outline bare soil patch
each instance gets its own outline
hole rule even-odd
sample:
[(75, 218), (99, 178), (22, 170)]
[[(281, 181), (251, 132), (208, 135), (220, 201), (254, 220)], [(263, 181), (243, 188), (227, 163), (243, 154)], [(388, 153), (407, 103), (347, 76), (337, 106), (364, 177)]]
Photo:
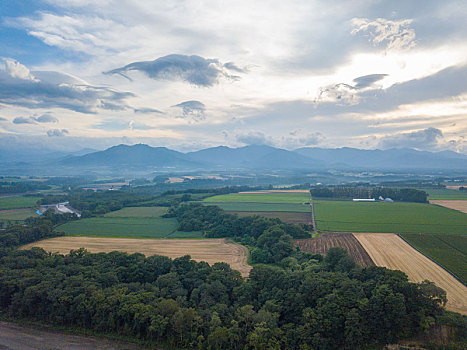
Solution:
[(341, 247), (347, 250), (350, 255), (354, 258), (355, 262), (363, 266), (374, 266), (374, 264), (367, 252), (353, 234), (349, 233), (329, 233), (310, 239), (303, 239), (295, 240), (294, 244), (299, 247), (303, 251), (310, 252), (316, 254), (321, 254), (326, 255), (329, 249), (335, 247)]
[(225, 262), (229, 264), (231, 268), (239, 271), (244, 277), (248, 276), (251, 266), (247, 265), (248, 252), (247, 248), (238, 244), (232, 243), (225, 239), (143, 239), (87, 237), (65, 236), (39, 241), (23, 246), (22, 249), (29, 249), (33, 247), (40, 247), (50, 252), (57, 252), (63, 254), (67, 254), (73, 249), (85, 248), (92, 253), (117, 251), (121, 251), (129, 253), (141, 253), (147, 256), (158, 255), (167, 256), (171, 258), (181, 257), (188, 254), (193, 259), (197, 261), (205, 261), (211, 264), (218, 262)]
[(441, 206), (452, 209), (460, 211), (464, 213), (467, 213), (467, 200), (429, 200), (430, 204), (440, 205)]
[(446, 291), (448, 300), (446, 309), (464, 314), (467, 314), (467, 287), (465, 286), (441, 267), (417, 251), (395, 234), (389, 233), (353, 233), (368, 253), (376, 265), (398, 270), (404, 271), (412, 282), (421, 282), (425, 280), (431, 281)]

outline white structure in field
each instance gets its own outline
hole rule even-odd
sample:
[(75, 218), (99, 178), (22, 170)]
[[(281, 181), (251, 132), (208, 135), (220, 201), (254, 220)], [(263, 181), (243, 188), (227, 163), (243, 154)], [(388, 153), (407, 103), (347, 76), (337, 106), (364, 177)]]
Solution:
[(70, 206), (68, 201), (66, 202), (59, 203), (48, 205), (41, 205), (38, 212), (39, 212), (41, 216), (43, 214), (49, 209), (51, 209), (57, 214), (73, 213), (75, 214), (79, 217), (81, 217), (81, 213), (75, 209), (74, 209)]
[(372, 198), (370, 199), (353, 199), (354, 202), (376, 202), (376, 199)]

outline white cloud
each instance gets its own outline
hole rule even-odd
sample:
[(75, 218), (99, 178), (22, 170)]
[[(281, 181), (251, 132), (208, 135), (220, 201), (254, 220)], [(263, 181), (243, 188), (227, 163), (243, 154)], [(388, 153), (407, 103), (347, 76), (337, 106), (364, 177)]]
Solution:
[(375, 46), (385, 45), (386, 51), (408, 49), (412, 48), (416, 45), (415, 36), (416, 38), (415, 30), (409, 27), (413, 21), (412, 19), (407, 19), (394, 21), (382, 18), (378, 18), (374, 20), (371, 20), (367, 18), (354, 18), (352, 21), (353, 29), (350, 34), (355, 35), (361, 32), (368, 33), (368, 40)]
[(67, 135), (68, 134), (69, 134), (68, 130), (64, 129), (52, 129), (47, 131), (47, 136), (50, 137), (62, 137)]

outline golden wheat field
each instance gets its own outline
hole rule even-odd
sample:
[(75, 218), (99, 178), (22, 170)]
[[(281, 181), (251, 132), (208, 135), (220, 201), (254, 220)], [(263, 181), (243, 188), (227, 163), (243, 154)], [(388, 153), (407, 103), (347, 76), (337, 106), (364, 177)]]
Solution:
[(225, 239), (141, 239), (115, 238), (85, 237), (66, 237), (57, 237), (36, 242), (23, 246), (22, 249), (28, 249), (34, 247), (40, 247), (50, 252), (56, 252), (64, 254), (68, 253), (73, 249), (85, 248), (92, 253), (118, 251), (130, 253), (141, 253), (147, 256), (156, 255), (162, 255), (174, 258), (189, 254), (193, 260), (200, 261), (205, 261), (211, 264), (218, 262), (225, 262), (229, 264), (231, 268), (239, 271), (244, 277), (248, 276), (251, 266), (247, 265), (248, 249), (241, 245), (229, 242)]

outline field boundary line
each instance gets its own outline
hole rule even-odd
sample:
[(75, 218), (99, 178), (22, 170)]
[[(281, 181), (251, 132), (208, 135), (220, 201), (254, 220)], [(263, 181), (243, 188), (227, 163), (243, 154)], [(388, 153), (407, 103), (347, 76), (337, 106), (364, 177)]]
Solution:
[(402, 234), (397, 233), (396, 235), (399, 237), (410, 246), (418, 252), (436, 264), (442, 268), (462, 284), (467, 287), (467, 283), (463, 281), (455, 274), (448, 269), (440, 263), (435, 260), (418, 249), (414, 246), (402, 236), (400, 235)]

